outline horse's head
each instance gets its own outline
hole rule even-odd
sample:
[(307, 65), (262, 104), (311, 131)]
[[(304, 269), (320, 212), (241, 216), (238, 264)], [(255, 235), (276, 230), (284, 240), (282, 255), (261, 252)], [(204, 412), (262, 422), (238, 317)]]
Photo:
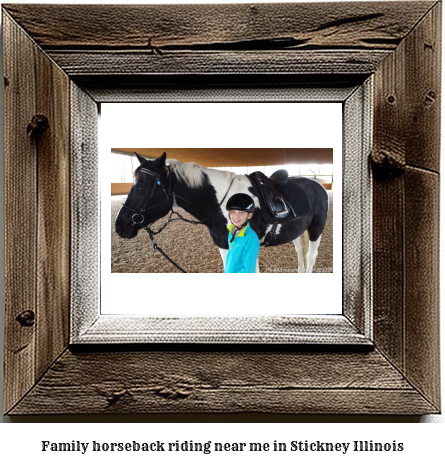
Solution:
[(166, 215), (170, 211), (171, 202), (167, 195), (168, 185), (170, 181), (168, 170), (165, 163), (166, 157), (166, 153), (154, 160), (148, 160), (135, 153), (141, 165), (136, 169), (134, 183), (125, 203), (120, 210), (115, 221), (115, 230), (118, 235), (123, 238), (130, 239), (136, 237), (139, 229), (141, 229)]

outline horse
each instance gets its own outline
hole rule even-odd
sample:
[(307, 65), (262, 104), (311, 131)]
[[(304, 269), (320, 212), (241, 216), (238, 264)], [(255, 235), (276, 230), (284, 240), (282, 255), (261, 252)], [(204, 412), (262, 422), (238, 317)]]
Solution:
[[(181, 207), (207, 227), (215, 245), (219, 248), (224, 266), (228, 250), (228, 227), (230, 221), (225, 207), (228, 199), (235, 193), (244, 193), (250, 195), (255, 201), (255, 212), (250, 221), (250, 225), (262, 243), (268, 237), (267, 246), (277, 246), (293, 242), (297, 251), (299, 273), (312, 273), (329, 209), (329, 198), (326, 190), (318, 181), (303, 177), (289, 177), (289, 182), (291, 187), (296, 185), (303, 189), (309, 202), (307, 213), (303, 216), (278, 225), (273, 236), (267, 236), (274, 226), (264, 220), (258, 190), (254, 187), (252, 179), (247, 176), (203, 167), (194, 163), (183, 163), (166, 158), (166, 152), (158, 158), (149, 160), (135, 153), (140, 165), (135, 171), (133, 186), (115, 221), (115, 231), (121, 238), (130, 239), (136, 237), (138, 231), (150, 225), (159, 219), (164, 217), (176, 207)], [(307, 250), (307, 268), (304, 267), (304, 257)], [(306, 241), (302, 238), (305, 232)], [(257, 261), (257, 273), (259, 268)]]

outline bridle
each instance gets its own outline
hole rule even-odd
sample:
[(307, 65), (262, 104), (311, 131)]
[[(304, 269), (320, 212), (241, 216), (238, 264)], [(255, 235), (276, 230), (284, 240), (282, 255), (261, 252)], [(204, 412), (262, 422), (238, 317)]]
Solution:
[[(172, 191), (172, 177), (170, 167), (167, 165), (169, 184), (168, 190), (166, 190), (161, 178), (161, 174), (159, 174), (146, 168), (140, 168), (139, 172), (147, 174), (155, 178), (155, 181), (149, 197), (147, 199), (141, 209), (137, 210), (129, 206), (126, 201), (122, 206), (133, 212), (132, 219), (132, 226), (138, 225), (142, 225), (149, 235), (151, 243), (154, 249), (159, 251), (165, 258), (182, 272), (187, 273), (182, 268), (169, 258), (157, 244), (153, 236), (162, 232), (167, 226), (171, 222), (179, 220), (196, 225), (202, 224), (219, 211), (221, 206), (228, 194), (233, 183), (234, 177), (231, 181), (228, 190), (218, 206), (218, 208), (203, 220), (198, 222), (184, 218), (177, 212), (173, 210), (174, 203), (173, 203), (172, 199), (178, 198), (191, 205), (193, 203)], [(160, 205), (166, 202), (169, 202), (170, 215), (165, 224), (156, 232), (151, 229), (153, 222), (148, 226), (145, 222), (145, 218), (143, 213)], [(148, 206), (154, 195), (157, 186), (161, 187), (165, 196), (164, 200), (152, 206)], [(141, 217), (140, 221), (136, 221), (135, 217)], [(179, 217), (171, 219), (173, 215), (177, 215)]]
[[(122, 206), (128, 209), (134, 213), (132, 219), (133, 225), (142, 225), (147, 227), (143, 213), (148, 210), (152, 209), (168, 201), (170, 205), (171, 210), (173, 211), (173, 204), (168, 194), (168, 192), (171, 192), (171, 177), (172, 176), (168, 175), (170, 185), (167, 192), (165, 188), (161, 180), (161, 175), (145, 168), (142, 168), (138, 171), (155, 177), (155, 182), (153, 185), (150, 196), (147, 199), (142, 207), (138, 210), (131, 207), (127, 204), (128, 199)], [(161, 202), (155, 205), (148, 207), (149, 204), (154, 195), (156, 188), (159, 184), (162, 188), (166, 198)], [(135, 217), (139, 217), (142, 219), (140, 221), (136, 221)], [(175, 195), (174, 193), (171, 194)]]

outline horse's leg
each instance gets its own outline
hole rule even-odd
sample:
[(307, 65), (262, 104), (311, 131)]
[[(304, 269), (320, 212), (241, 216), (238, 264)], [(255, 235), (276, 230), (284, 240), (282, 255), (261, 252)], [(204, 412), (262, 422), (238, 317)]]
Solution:
[(313, 267), (318, 254), (318, 251), (321, 239), (321, 235), (320, 235), (317, 240), (313, 241), (309, 240), (309, 247), (307, 257), (307, 266), (306, 273), (312, 273)]
[(303, 255), (306, 262), (306, 268), (307, 266), (307, 258), (309, 246), (309, 234), (307, 229), (303, 234), (302, 238), (303, 242)]
[(305, 272), (304, 263), (304, 253), (303, 236), (300, 236), (294, 240), (293, 241), (294, 244), (297, 252), (298, 258), (298, 273), (303, 273)]
[(227, 253), (228, 253), (228, 250), (226, 249), (219, 248), (220, 253), (222, 258), (223, 264), (223, 268), (225, 269)]
[(307, 264), (306, 273), (312, 273), (314, 264), (317, 257), (322, 234), (325, 226), (329, 209), (329, 197), (326, 191), (324, 191), (323, 195), (320, 199), (314, 210), (314, 215), (312, 221), (307, 230), (309, 240), (309, 244), (307, 258)]

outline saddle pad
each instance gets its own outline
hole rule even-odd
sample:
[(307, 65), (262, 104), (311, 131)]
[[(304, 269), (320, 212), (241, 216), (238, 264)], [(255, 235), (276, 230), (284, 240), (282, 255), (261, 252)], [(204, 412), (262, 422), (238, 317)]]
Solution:
[(304, 217), (308, 214), (310, 207), (309, 201), (305, 192), (302, 187), (298, 184), (297, 179), (291, 178), (285, 186), (279, 185), (274, 185), (275, 188), (293, 208), (297, 218), (293, 214), (291, 210), (288, 216), (282, 219), (274, 218), (263, 198), (261, 191), (261, 187), (255, 178), (248, 175), (249, 179), (250, 179), (256, 195), (259, 199), (262, 214), (265, 222), (272, 225), (275, 221), (279, 221), (279, 224), (284, 224), (298, 218)]

